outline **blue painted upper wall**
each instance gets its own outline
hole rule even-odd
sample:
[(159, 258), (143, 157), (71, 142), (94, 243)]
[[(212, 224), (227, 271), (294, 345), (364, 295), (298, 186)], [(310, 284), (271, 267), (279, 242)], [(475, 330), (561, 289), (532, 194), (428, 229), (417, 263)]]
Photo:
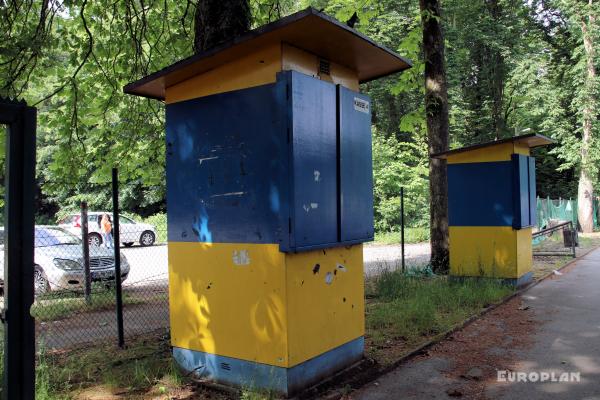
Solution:
[(486, 162), (455, 164), (448, 165), (448, 188), (449, 226), (511, 226), (516, 229), (531, 226), (535, 218), (535, 158), (517, 154), (513, 154), (511, 161)]
[(513, 186), (512, 182), (513, 167), (510, 161), (505, 162), (490, 162), (455, 164), (448, 165), (448, 184), (449, 226), (513, 226)]
[[(169, 241), (228, 243), (276, 243), (285, 252), (362, 242), (372, 238), (373, 218), (370, 111), (347, 105), (343, 114), (344, 124), (339, 123), (338, 89), (335, 85), (295, 72), (278, 73), (277, 83), (214, 95), (167, 105), (167, 197)], [(369, 103), (367, 97), (344, 89), (344, 104), (359, 98), (362, 107)]]
[(281, 219), (287, 191), (287, 140), (285, 111), (286, 101), (286, 89), (284, 81), (260, 87), (215, 95), (167, 105), (166, 113), (168, 237), (170, 241), (185, 241), (242, 243), (280, 243), (287, 232)]

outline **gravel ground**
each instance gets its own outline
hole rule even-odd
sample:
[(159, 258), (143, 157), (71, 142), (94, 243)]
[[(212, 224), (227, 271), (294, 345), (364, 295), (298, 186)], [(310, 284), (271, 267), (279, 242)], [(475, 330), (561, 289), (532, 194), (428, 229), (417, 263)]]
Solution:
[[(383, 245), (369, 244), (364, 247), (364, 270), (366, 276), (371, 276), (376, 274), (383, 269), (394, 269), (401, 268), (401, 245)], [(405, 265), (408, 267), (422, 266), (429, 262), (430, 254), (430, 246), (429, 242), (425, 242), (414, 244), (405, 244)]]

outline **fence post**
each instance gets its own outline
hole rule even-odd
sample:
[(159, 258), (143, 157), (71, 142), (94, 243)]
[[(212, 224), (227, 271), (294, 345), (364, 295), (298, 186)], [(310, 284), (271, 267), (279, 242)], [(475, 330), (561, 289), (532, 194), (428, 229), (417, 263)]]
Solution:
[(120, 246), (119, 217), (118, 183), (118, 172), (117, 168), (112, 168), (112, 187), (113, 209), (113, 228), (114, 236), (113, 241), (115, 265), (115, 276), (116, 298), (117, 327), (118, 331), (118, 343), (119, 347), (124, 347), (123, 312), (122, 296), (121, 273)]
[(404, 230), (405, 226), (404, 211), (404, 188), (402, 187), (400, 188), (401, 206), (401, 255), (402, 271), (404, 274), (405, 270), (405, 243)]
[(88, 212), (87, 202), (81, 202), (81, 221), (82, 243), (83, 258), (84, 280), (84, 294), (86, 303), (91, 304), (91, 281), (90, 266), (89, 245), (89, 241)]
[(21, 399), (26, 400), (35, 398), (35, 323), (30, 311), (34, 298), (34, 222), (36, 127), (36, 108), (27, 106), (24, 102), (17, 102), (0, 98), (0, 123), (9, 125), (5, 143), (6, 157), (5, 227), (4, 274), (4, 303), (1, 316), (4, 326), (3, 389), (0, 395), (4, 399)]
[(574, 227), (574, 225), (572, 221), (571, 220), (570, 225), (571, 241), (572, 253), (572, 257), (575, 258), (576, 258), (576, 248), (577, 232)]

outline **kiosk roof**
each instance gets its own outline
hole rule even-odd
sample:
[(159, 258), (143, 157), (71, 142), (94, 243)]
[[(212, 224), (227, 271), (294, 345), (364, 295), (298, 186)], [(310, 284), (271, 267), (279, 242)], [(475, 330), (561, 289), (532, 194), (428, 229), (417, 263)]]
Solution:
[(125, 86), (124, 93), (164, 100), (166, 88), (236, 59), (271, 44), (279, 42), (287, 43), (356, 71), (360, 82), (366, 82), (410, 68), (411, 62), (392, 51), (377, 44), (361, 33), (327, 15), (311, 7), (253, 30), (207, 51), (195, 54)]
[(478, 144), (434, 154), (430, 157), (433, 158), (445, 159), (451, 155), (461, 153), (506, 143), (514, 143), (525, 144), (531, 148), (542, 146), (554, 143), (556, 142), (552, 139), (539, 134), (527, 134), (489, 142)]

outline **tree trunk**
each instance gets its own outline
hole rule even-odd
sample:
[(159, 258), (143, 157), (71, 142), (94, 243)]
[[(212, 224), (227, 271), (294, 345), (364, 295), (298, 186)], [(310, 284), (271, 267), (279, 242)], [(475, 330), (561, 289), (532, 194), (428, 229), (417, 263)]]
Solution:
[[(420, 5), (423, 29), (423, 46), (425, 62), (425, 105), (427, 122), (429, 153), (432, 154), (448, 150), (448, 108), (447, 85), (444, 55), (444, 40), (441, 25), (441, 6), (439, 0), (420, 0)], [(429, 168), (430, 194), (430, 224), (431, 264), (434, 271), (440, 273), (447, 273), (449, 263), (448, 226), (447, 170), (446, 160), (430, 159)]]
[(194, 44), (194, 49), (196, 53), (205, 51), (223, 42), (239, 36), (249, 30), (251, 23), (251, 12), (248, 0), (199, 0), (196, 7), (194, 19), (194, 29), (195, 33)]
[(578, 218), (580, 227), (583, 232), (588, 233), (592, 232), (594, 227), (593, 222), (593, 184), (590, 175), (591, 159), (590, 161), (589, 149), (593, 139), (592, 125), (595, 111), (595, 99), (594, 90), (596, 75), (594, 60), (595, 52), (591, 29), (595, 26), (596, 20), (592, 7), (594, 0), (589, 0), (589, 9), (590, 15), (581, 17), (581, 27), (585, 52), (587, 60), (585, 87), (586, 93), (586, 100), (583, 109), (583, 130), (580, 154), (581, 158), (581, 166), (578, 190)]
[[(489, 74), (488, 78), (490, 83), (489, 88), (492, 99), (492, 119), (494, 130), (494, 139), (497, 140), (501, 138), (505, 129), (504, 108), (505, 64), (504, 58), (499, 48), (493, 44), (485, 44), (488, 62)], [(498, 0), (490, 0), (486, 2), (488, 11), (494, 22), (494, 30), (498, 32), (496, 26), (503, 23), (501, 20), (502, 14), (501, 7)]]

